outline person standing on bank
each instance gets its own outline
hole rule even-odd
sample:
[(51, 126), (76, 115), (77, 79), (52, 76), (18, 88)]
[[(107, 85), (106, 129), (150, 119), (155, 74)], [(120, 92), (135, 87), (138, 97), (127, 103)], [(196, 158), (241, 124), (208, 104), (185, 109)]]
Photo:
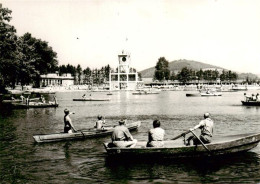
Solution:
[(147, 147), (162, 147), (164, 146), (164, 142), (163, 139), (164, 141), (165, 130), (160, 127), (160, 121), (158, 120), (154, 120), (153, 122), (153, 126), (154, 128), (149, 130), (148, 134), (148, 138)]
[[(197, 125), (193, 128), (190, 129), (190, 131), (194, 131), (195, 129), (200, 128), (201, 130), (201, 135), (199, 137), (202, 142), (206, 144), (211, 142), (212, 140), (213, 132), (214, 122), (210, 119), (210, 115), (208, 112), (204, 114), (204, 120), (203, 120)], [(186, 145), (190, 145), (190, 141), (192, 140), (193, 141), (193, 145), (197, 145), (202, 143), (193, 135), (187, 139), (187, 141)]]
[(70, 117), (68, 116), (71, 114), (75, 114), (74, 112), (70, 113), (68, 109), (65, 109), (64, 112), (65, 113), (64, 120), (64, 133), (72, 133), (77, 131), (74, 126)]
[(130, 133), (128, 129), (125, 125), (125, 120), (120, 120), (119, 122), (119, 126), (116, 126), (113, 132), (111, 137), (113, 145), (117, 147), (122, 147), (120, 148), (127, 147), (134, 147), (136, 145), (137, 141), (136, 139), (133, 139), (133, 137)]

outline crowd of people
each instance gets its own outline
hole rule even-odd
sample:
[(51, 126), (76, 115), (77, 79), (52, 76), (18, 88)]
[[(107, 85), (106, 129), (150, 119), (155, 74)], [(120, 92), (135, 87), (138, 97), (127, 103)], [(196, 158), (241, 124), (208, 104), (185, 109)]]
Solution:
[[(187, 146), (192, 144), (193, 145), (206, 144), (212, 142), (213, 132), (214, 122), (210, 117), (210, 113), (204, 113), (204, 119), (201, 121), (194, 127), (188, 131), (192, 132), (197, 129), (201, 129), (201, 133), (199, 137), (193, 135), (188, 137), (185, 143)], [(138, 141), (135, 139), (133, 137), (126, 126), (126, 120), (119, 120), (119, 125), (114, 127), (111, 138), (111, 142), (110, 147), (118, 147), (122, 148), (127, 147), (135, 147)], [(148, 139), (146, 147), (163, 147), (164, 145), (165, 130), (161, 126), (161, 122), (157, 119), (153, 121), (153, 127), (148, 132)], [(74, 112), (70, 113), (68, 109), (65, 109), (64, 112), (65, 113), (64, 120), (64, 133), (68, 133), (77, 132), (69, 116), (71, 114), (75, 114)], [(104, 125), (105, 121), (102, 116), (98, 115), (97, 120), (94, 126), (97, 130), (104, 130)]]

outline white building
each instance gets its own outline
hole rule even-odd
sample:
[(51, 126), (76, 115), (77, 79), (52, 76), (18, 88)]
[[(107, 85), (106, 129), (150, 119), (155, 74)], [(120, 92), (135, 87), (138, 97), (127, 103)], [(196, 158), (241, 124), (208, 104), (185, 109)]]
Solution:
[(138, 81), (138, 73), (132, 68), (130, 68), (130, 54), (126, 53), (123, 50), (122, 53), (118, 55), (118, 61), (119, 59), (118, 66), (116, 72), (110, 72), (109, 79), (109, 84), (110, 90), (133, 90), (137, 89), (138, 85), (142, 83), (141, 81)]
[(67, 86), (74, 85), (74, 77), (70, 75), (72, 74), (66, 73), (68, 74), (64, 74), (61, 76), (60, 77), (58, 73), (52, 73), (45, 75), (41, 75), (40, 78), (41, 76), (40, 84), (41, 88), (43, 86)]

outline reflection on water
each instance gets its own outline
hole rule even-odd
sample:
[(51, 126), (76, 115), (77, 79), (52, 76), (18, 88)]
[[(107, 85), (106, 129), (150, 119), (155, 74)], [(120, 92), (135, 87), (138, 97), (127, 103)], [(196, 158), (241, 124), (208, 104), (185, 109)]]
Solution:
[[(163, 127), (166, 131), (166, 139), (169, 139), (196, 125), (201, 119), (204, 112), (209, 111), (215, 123), (214, 135), (220, 136), (253, 132), (260, 132), (259, 112), (260, 107), (250, 107), (242, 106), (240, 101), (243, 97), (243, 92), (229, 93), (224, 93), (222, 97), (205, 97), (188, 98), (183, 91), (164, 91), (157, 95), (133, 95), (129, 92), (116, 92), (110, 96), (111, 100), (103, 102), (75, 102), (71, 99), (81, 97), (85, 92), (56, 93), (60, 106), (57, 108), (12, 110), (0, 105), (0, 183), (129, 183), (225, 183), (255, 183), (260, 182), (260, 167), (259, 163), (260, 146), (257, 147), (250, 152), (229, 157), (210, 158), (205, 160), (191, 159), (176, 160), (172, 159), (144, 159), (112, 160), (108, 158), (102, 144), (110, 140), (109, 136), (102, 138), (42, 144), (34, 144), (32, 136), (36, 134), (58, 133), (63, 130), (63, 109), (67, 108), (77, 113), (71, 117), (77, 129), (93, 127), (98, 113), (105, 117), (107, 125), (115, 125), (120, 118), (127, 118), (129, 122), (141, 120), (142, 124), (138, 131), (131, 132), (137, 140), (147, 140), (147, 131), (151, 128), (153, 119), (160, 119)], [(92, 93), (93, 97), (107, 98), (106, 93)]]

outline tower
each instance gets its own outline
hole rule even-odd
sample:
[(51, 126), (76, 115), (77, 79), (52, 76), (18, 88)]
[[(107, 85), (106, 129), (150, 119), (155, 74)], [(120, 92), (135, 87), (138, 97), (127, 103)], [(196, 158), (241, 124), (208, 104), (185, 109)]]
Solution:
[(137, 72), (134, 69), (130, 67), (130, 54), (125, 52), (124, 50), (119, 54), (118, 55), (118, 66), (116, 71), (110, 73), (109, 81), (110, 85), (110, 90), (134, 90), (137, 88), (138, 76)]

